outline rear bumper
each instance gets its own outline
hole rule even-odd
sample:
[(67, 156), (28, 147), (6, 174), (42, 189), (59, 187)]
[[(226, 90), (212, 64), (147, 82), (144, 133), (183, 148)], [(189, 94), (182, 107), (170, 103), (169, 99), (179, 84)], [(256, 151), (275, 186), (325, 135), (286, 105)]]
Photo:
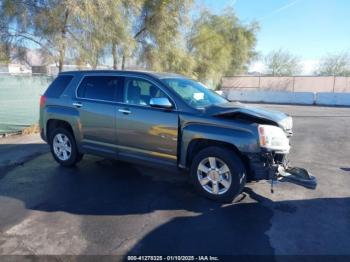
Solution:
[(42, 139), (43, 140), (46, 142), (47, 142), (47, 139), (45, 133), (44, 128), (41, 128), (40, 131), (40, 136)]

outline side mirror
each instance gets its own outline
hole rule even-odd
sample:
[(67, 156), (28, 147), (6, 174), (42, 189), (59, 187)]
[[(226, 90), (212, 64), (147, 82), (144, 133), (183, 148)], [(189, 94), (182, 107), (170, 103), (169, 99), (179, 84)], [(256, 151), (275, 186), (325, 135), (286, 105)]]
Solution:
[(169, 109), (173, 107), (172, 103), (170, 102), (168, 98), (164, 97), (159, 97), (161, 98), (152, 98), (150, 99), (150, 103), (149, 103), (151, 107), (164, 108), (165, 108)]

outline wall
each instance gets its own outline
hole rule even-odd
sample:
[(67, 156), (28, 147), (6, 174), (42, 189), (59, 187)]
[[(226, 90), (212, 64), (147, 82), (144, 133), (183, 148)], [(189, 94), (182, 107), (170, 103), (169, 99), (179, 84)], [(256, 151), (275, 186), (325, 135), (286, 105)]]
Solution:
[(237, 76), (233, 77), (224, 77), (222, 80), (222, 87), (226, 96), (231, 100), (235, 100), (251, 102), (291, 103), (292, 104), (306, 104), (329, 105), (350, 106), (350, 77), (337, 77), (329, 76), (325, 77), (309, 76), (281, 77), (253, 76)]

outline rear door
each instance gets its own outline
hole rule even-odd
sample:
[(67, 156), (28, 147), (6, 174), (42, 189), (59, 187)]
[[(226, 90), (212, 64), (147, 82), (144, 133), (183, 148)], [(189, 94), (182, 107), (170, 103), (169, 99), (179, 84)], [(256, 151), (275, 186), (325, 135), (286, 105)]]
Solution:
[(122, 81), (121, 77), (110, 75), (111, 76), (101, 75), (88, 75), (83, 77), (78, 87), (76, 100), (73, 104), (78, 108), (82, 133), (82, 145), (84, 149), (92, 151), (101, 151), (105, 153), (115, 154), (116, 136), (116, 118), (116, 100)]

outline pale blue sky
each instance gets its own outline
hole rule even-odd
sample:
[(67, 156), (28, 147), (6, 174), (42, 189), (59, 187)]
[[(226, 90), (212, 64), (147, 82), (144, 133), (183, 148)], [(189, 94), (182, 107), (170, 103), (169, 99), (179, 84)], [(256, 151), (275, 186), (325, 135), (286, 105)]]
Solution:
[(228, 6), (233, 6), (236, 13), (240, 20), (244, 23), (248, 23), (252, 21), (257, 21), (261, 28), (258, 34), (257, 51), (265, 54), (272, 50), (281, 48), (289, 51), (299, 56), (307, 63), (313, 63), (326, 54), (350, 50), (350, 0), (235, 0), (197, 0), (196, 5), (204, 4), (211, 10), (216, 13), (220, 13)]

